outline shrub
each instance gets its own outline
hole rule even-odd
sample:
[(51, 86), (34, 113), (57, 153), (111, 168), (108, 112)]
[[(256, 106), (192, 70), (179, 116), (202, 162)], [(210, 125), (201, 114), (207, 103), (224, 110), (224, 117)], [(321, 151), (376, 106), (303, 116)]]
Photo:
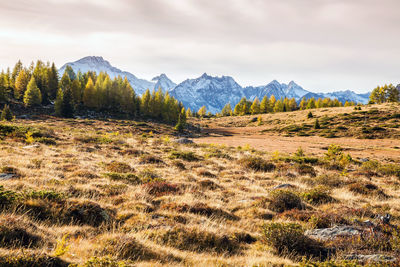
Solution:
[(49, 256), (45, 254), (35, 254), (24, 252), (18, 253), (13, 253), (13, 255), (0, 255), (0, 266), (7, 267), (66, 267), (70, 264), (66, 262), (57, 257)]
[(129, 165), (125, 163), (119, 162), (114, 161), (106, 165), (106, 169), (111, 172), (122, 173), (126, 173), (134, 171), (134, 169)]
[(300, 225), (291, 223), (269, 223), (271, 224), (264, 225), (262, 230), (263, 232), (263, 238), (265, 242), (273, 248), (278, 255), (293, 257), (301, 256), (325, 258), (327, 256), (321, 243), (310, 238), (304, 235), (302, 227)]
[(60, 215), (63, 222), (68, 223), (68, 221), (77, 224), (84, 224), (92, 226), (97, 227), (104, 223), (112, 221), (112, 212), (106, 210), (102, 208), (99, 204), (89, 201), (80, 201), (70, 200), (65, 206), (62, 210)]
[(102, 257), (98, 257), (94, 256), (96, 257), (92, 257), (84, 263), (82, 264), (76, 265), (72, 265), (72, 264), (68, 267), (126, 267), (129, 265), (123, 261), (118, 261), (113, 259), (109, 256)]
[(318, 205), (328, 203), (333, 202), (336, 200), (334, 198), (330, 196), (329, 192), (326, 188), (322, 187), (317, 187), (303, 193), (302, 194), (302, 198), (307, 202), (314, 205)]
[(23, 197), (27, 199), (40, 199), (52, 201), (62, 201), (66, 198), (65, 194), (49, 190), (44, 190), (36, 191), (34, 190), (23, 194)]
[(197, 171), (197, 174), (203, 176), (213, 178), (217, 177), (216, 176), (216, 175), (212, 173), (207, 170), (203, 169), (201, 169)]
[(312, 177), (314, 177), (316, 176), (316, 172), (314, 168), (311, 166), (303, 163), (301, 164), (297, 164), (295, 167), (296, 171), (301, 175), (308, 175)]
[(267, 161), (262, 158), (258, 157), (245, 157), (239, 160), (239, 164), (245, 167), (246, 168), (251, 169), (255, 171), (269, 172), (273, 171), (276, 167), (273, 163)]
[(110, 180), (117, 181), (127, 182), (131, 184), (137, 185), (142, 183), (141, 179), (137, 176), (131, 173), (118, 173), (113, 172), (109, 173), (104, 173), (104, 176), (110, 179)]
[(303, 209), (303, 205), (301, 200), (299, 196), (296, 194), (290, 191), (286, 190), (276, 190), (271, 193), (270, 197), (270, 201), (268, 207), (270, 209), (273, 211), (281, 213), (282, 212), (293, 209)]
[(194, 152), (188, 151), (173, 151), (172, 153), (171, 151), (169, 158), (172, 159), (180, 159), (188, 161), (197, 161), (201, 160), (199, 156), (197, 156)]
[(10, 121), (13, 120), (13, 115), (8, 105), (5, 105), (2, 111), (0, 118), (0, 120), (6, 121)]
[(157, 157), (153, 155), (145, 155), (141, 157), (139, 161), (142, 164), (162, 164), (164, 163), (163, 160), (158, 157)]
[(16, 201), (18, 197), (18, 195), (16, 192), (4, 189), (4, 186), (0, 185), (0, 208), (4, 208), (8, 206)]
[(189, 230), (184, 228), (178, 227), (173, 228), (173, 229), (165, 231), (153, 232), (149, 237), (157, 242), (157, 243), (174, 247), (178, 249), (192, 251), (200, 253), (207, 252), (211, 252), (233, 254), (240, 252), (241, 248), (240, 243), (236, 239), (229, 236), (200, 230), (194, 228)]
[(314, 117), (311, 111), (307, 114), (307, 118), (309, 118), (309, 119)]

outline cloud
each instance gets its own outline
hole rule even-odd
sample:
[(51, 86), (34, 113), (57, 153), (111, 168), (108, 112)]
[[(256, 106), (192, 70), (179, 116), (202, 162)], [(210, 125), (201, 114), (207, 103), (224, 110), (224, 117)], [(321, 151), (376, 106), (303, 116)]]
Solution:
[(293, 79), (311, 90), (318, 91), (349, 89), (366, 91), (382, 82), (398, 82), (398, 73), (400, 58), (400, 37), (398, 33), (400, 18), (396, 13), (400, 6), (398, 0), (383, 0), (378, 2), (374, 0), (284, 0), (138, 0), (16, 0), (12, 1), (0, 1), (0, 39), (2, 43), (0, 68), (12, 65), (20, 57), (26, 62), (39, 58), (56, 62), (59, 66), (66, 62), (88, 55), (102, 55), (113, 64), (145, 79), (164, 71), (177, 81), (203, 73), (233, 75), (242, 84), (264, 84), (273, 79), (281, 79), (286, 82)]

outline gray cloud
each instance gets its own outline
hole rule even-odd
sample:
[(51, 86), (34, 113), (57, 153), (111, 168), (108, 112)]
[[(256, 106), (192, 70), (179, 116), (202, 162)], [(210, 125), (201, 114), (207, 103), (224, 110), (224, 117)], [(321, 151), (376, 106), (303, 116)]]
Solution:
[(88, 55), (102, 55), (114, 65), (145, 78), (150, 78), (161, 72), (165, 72), (177, 81), (206, 72), (217, 75), (233, 75), (242, 85), (265, 84), (274, 78), (287, 82), (293, 79), (311, 90), (320, 91), (351, 89), (364, 92), (381, 83), (390, 82), (399, 82), (400, 51), (400, 37), (398, 33), (400, 18), (397, 14), (400, 4), (399, 0), (284, 0), (112, 0), (22, 0), (6, 1), (0, 0), (0, 40), (2, 44), (0, 51), (0, 67), (12, 66), (19, 57), (26, 62), (39, 58), (56, 62), (59, 66), (66, 62)]

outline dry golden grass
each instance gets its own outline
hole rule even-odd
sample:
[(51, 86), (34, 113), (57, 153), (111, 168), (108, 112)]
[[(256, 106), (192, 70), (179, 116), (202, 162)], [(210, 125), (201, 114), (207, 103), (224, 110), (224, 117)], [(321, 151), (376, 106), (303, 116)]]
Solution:
[[(263, 225), (273, 222), (296, 222), (306, 230), (321, 225), (345, 222), (354, 225), (354, 219), (363, 221), (378, 214), (390, 213), (393, 217), (391, 224), (398, 225), (400, 221), (400, 179), (382, 168), (373, 175), (366, 175), (360, 162), (324, 158), (326, 150), (314, 150), (312, 155), (304, 145), (305, 155), (298, 157), (284, 150), (279, 154), (247, 146), (235, 147), (216, 144), (203, 144), (183, 145), (172, 142), (172, 127), (154, 123), (140, 123), (120, 121), (67, 120), (49, 118), (29, 121), (16, 120), (12, 125), (46, 128), (56, 143), (27, 147), (23, 137), (3, 136), (0, 145), (0, 172), (15, 172), (17, 177), (7, 180), (0, 180), (0, 221), (14, 222), (0, 225), (0, 233), (16, 233), (17, 239), (1, 239), (0, 262), (8, 260), (7, 254), (22, 260), (24, 251), (38, 258), (48, 256), (50, 260), (59, 259), (58, 266), (68, 263), (82, 265), (91, 261), (94, 265), (113, 266), (118, 263), (135, 266), (269, 266), (296, 265), (300, 260), (291, 253), (280, 254), (263, 238)], [(300, 210), (271, 209), (272, 201), (287, 201), (284, 195), (277, 200), (273, 187), (287, 183), (293, 186), (285, 189), (298, 196), (299, 205), (293, 205)], [(361, 194), (351, 190), (356, 182), (374, 184), (385, 194)], [(353, 252), (361, 254), (383, 254), (397, 257), (395, 246), (389, 251), (371, 245)], [(221, 118), (207, 124), (228, 126), (233, 122), (239, 124), (247, 118)], [(264, 115), (262, 121), (285, 120), (296, 113)], [(399, 166), (400, 159), (393, 153), (380, 163), (385, 164), (391, 161), (394, 166)], [(348, 111), (344, 108), (312, 111), (317, 115)], [(324, 201), (322, 191), (309, 191), (323, 187), (332, 199)], [(318, 162), (300, 164), (295, 161), (316, 157)], [(334, 256), (333, 260), (349, 252), (347, 248)], [(233, 128), (234, 139), (239, 130)], [(324, 139), (325, 147), (332, 139)], [(18, 234), (23, 237), (18, 243)], [(304, 112), (299, 112), (296, 116), (302, 116)]]

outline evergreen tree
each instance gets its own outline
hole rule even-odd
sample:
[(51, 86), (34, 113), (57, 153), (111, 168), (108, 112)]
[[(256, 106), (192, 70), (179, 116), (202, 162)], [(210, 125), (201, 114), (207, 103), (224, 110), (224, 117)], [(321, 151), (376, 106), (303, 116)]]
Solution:
[[(150, 108), (151, 96), (150, 91), (148, 88), (142, 96), (141, 101), (141, 112), (144, 116), (148, 117), (150, 114)], [(167, 110), (163, 112), (169, 112), (171, 107), (169, 106), (170, 104), (171, 103), (167, 103)]]
[(314, 117), (311, 111), (307, 114), (307, 118), (309, 118), (309, 119)]
[(318, 118), (315, 120), (314, 129), (320, 129), (320, 125), (318, 119)]
[(3, 109), (1, 114), (1, 118), (0, 119), (2, 120), (9, 121), (13, 120), (13, 115), (8, 105), (5, 105)]
[(56, 68), (54, 63), (52, 63), (51, 68), (48, 69), (47, 74), (48, 86), (48, 90), (49, 98), (53, 100), (56, 98), (58, 91), (59, 84), (58, 86), (59, 80), (58, 73), (57, 68)]
[(200, 117), (204, 117), (206, 115), (207, 111), (206, 107), (204, 106), (203, 106), (198, 110), (198, 114)]
[(6, 102), (7, 99), (6, 95), (8, 94), (6, 94), (5, 77), (4, 77), (5, 75), (3, 71), (0, 75), (0, 103), (2, 102)]
[(97, 108), (96, 97), (96, 93), (95, 88), (93, 82), (91, 78), (89, 78), (85, 88), (83, 99), (83, 102), (85, 106), (91, 109)]
[(400, 93), (399, 89), (395, 87), (391, 84), (388, 86), (387, 95), (387, 102), (399, 102), (400, 100)]
[(63, 116), (63, 92), (61, 88), (59, 88), (55, 102), (55, 112), (56, 116)]
[(223, 107), (223, 108), (221, 112), (222, 116), (231, 116), (232, 114), (232, 109), (230, 103), (229, 103), (227, 104)]
[(270, 111), (269, 100), (267, 96), (264, 96), (260, 104), (260, 113), (268, 113)]
[(42, 104), (46, 105), (49, 104), (48, 89), (48, 80), (47, 70), (45, 65), (42, 61), (38, 60), (32, 74), (35, 79), (35, 82), (41, 93), (42, 99)]
[(307, 102), (304, 96), (301, 101), (299, 107), (300, 105), (300, 110), (302, 110), (306, 109), (307, 105)]
[(20, 99), (23, 97), (25, 92), (27, 88), (27, 86), (30, 80), (29, 75), (25, 69), (22, 69), (17, 76), (15, 82), (14, 93), (14, 97), (19, 100)]
[(276, 99), (274, 95), (271, 95), (269, 102), (270, 102), (269, 105), (270, 103), (270, 108), (271, 112), (272, 112), (274, 108), (276, 103)]
[(15, 88), (15, 85), (16, 79), (19, 74), (22, 70), (23, 69), (23, 65), (21, 61), (19, 59), (18, 61), (14, 67), (14, 68), (11, 74), (11, 87)]
[(315, 109), (316, 107), (315, 98), (310, 98), (307, 103), (307, 104), (306, 108), (309, 109)]
[(74, 105), (74, 107), (77, 107), (81, 105), (82, 101), (83, 94), (81, 85), (79, 80), (78, 79), (74, 79), (76, 80), (73, 80), (70, 86), (72, 94), (72, 101)]
[(174, 128), (175, 130), (179, 132), (183, 132), (184, 128), (184, 125), (182, 121), (181, 115), (180, 113), (178, 120), (178, 122)]
[(77, 77), (74, 71), (71, 66), (67, 65), (65, 69), (65, 72), (63, 73), (67, 73), (68, 76), (71, 81), (75, 80)]
[(253, 102), (250, 108), (251, 115), (252, 114), (259, 114), (260, 112), (260, 102), (258, 98), (256, 97)]
[(38, 87), (37, 88), (36, 82), (34, 77), (33, 76), (28, 84), (27, 89), (24, 94), (24, 98), (23, 100), (26, 106), (28, 107), (40, 105), (42, 102), (42, 97), (41, 92)]
[(280, 98), (279, 100), (275, 102), (274, 108), (274, 112), (282, 112), (284, 111), (284, 107), (283, 102)]
[(73, 98), (71, 88), (66, 88), (63, 90), (62, 105), (62, 116), (68, 118), (72, 118), (74, 115), (74, 111)]

